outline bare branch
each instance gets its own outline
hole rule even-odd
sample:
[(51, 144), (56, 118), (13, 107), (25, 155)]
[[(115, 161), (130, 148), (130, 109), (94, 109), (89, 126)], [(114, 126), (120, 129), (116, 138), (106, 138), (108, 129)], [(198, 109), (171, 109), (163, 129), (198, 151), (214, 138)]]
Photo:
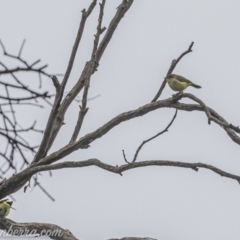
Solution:
[(88, 159), (90, 160), (75, 162), (66, 162), (49, 165), (33, 167), (32, 171), (37, 172), (53, 170), (67, 168), (75, 168), (91, 166), (95, 166), (110, 172), (119, 174), (132, 169), (150, 166), (170, 166), (175, 167), (188, 168), (193, 170), (197, 172), (199, 168), (204, 168), (212, 171), (218, 174), (223, 177), (229, 178), (238, 181), (240, 185), (240, 176), (229, 173), (222, 170), (211, 165), (203, 163), (191, 163), (174, 161), (162, 160), (152, 160), (137, 162), (130, 163), (119, 166), (113, 166), (102, 162), (97, 159)]
[(8, 83), (1, 81), (0, 80), (0, 84), (5, 86), (8, 87), (15, 88), (19, 89), (24, 90), (28, 89), (28, 87), (25, 87), (13, 84)]
[(35, 150), (33, 150), (39, 146), (30, 147), (30, 146), (19, 141), (12, 137), (7, 134), (4, 133), (0, 131), (0, 135), (1, 135), (7, 138), (8, 139), (10, 140), (8, 141), (15, 143), (13, 144), (18, 144), (22, 146), (27, 149), (31, 150), (31, 151), (35, 152)]
[(30, 67), (32, 67), (41, 61), (39, 58), (38, 60), (37, 60), (30, 65)]
[[(108, 122), (98, 129), (93, 132), (86, 135), (75, 142), (67, 145), (59, 150), (40, 160), (38, 164), (49, 164), (54, 162), (68, 155), (74, 151), (78, 150), (80, 148), (88, 148), (90, 143), (91, 143), (97, 139), (100, 138), (116, 126), (121, 123), (128, 120), (145, 115), (146, 114), (157, 109), (164, 108), (173, 108), (186, 111), (193, 111), (195, 110), (200, 111), (204, 111), (203, 107), (199, 105), (179, 103), (176, 103), (174, 98), (170, 98), (158, 101), (147, 104), (135, 110), (130, 111), (120, 114)], [(233, 141), (240, 145), (240, 136), (239, 138), (231, 128), (230, 130), (230, 124), (223, 118), (212, 109), (208, 107), (209, 110), (212, 115), (223, 123), (224, 125), (229, 127), (224, 127), (225, 131), (226, 131)], [(188, 95), (183, 94), (181, 95), (188, 97)]]
[[(0, 129), (0, 141), (3, 148), (5, 147), (5, 151), (1, 152), (0, 157), (1, 158), (8, 163), (8, 167), (1, 168), (0, 176), (3, 180), (5, 174), (12, 169), (15, 173), (19, 170), (25, 166), (29, 164), (27, 157), (27, 151), (34, 153), (37, 147), (31, 146), (25, 138), (24, 133), (32, 131), (33, 132), (38, 132), (42, 133), (42, 131), (35, 128), (35, 121), (32, 126), (25, 128), (21, 127), (20, 122), (18, 122), (16, 111), (15, 109), (16, 105), (29, 105), (38, 107), (43, 108), (43, 105), (39, 104), (37, 100), (42, 100), (48, 103), (50, 103), (47, 99), (52, 97), (46, 92), (38, 92), (32, 89), (21, 81), (19, 77), (16, 76), (14, 72), (22, 72), (26, 71), (36, 73), (41, 77), (43, 75), (48, 76), (50, 75), (42, 70), (47, 66), (36, 68), (32, 67), (41, 60), (36, 60), (34, 64), (30, 65), (21, 56), (25, 42), (24, 39), (17, 55), (11, 54), (8, 53), (3, 43), (0, 40), (0, 47), (2, 47), (5, 57), (10, 58), (17, 61), (21, 65), (14, 68), (10, 68), (0, 60), (1, 72), (0, 70), (1, 77), (5, 77), (7, 75), (11, 77), (14, 83), (10, 83), (9, 79), (0, 81), (0, 85), (4, 87), (5, 95), (1, 93), (0, 100), (3, 100), (0, 104), (0, 118), (4, 124)], [(26, 94), (21, 97), (16, 97), (21, 90), (21, 94)], [(20, 163), (20, 169), (17, 167), (17, 163)], [(4, 146), (4, 139), (5, 143), (6, 147)], [(20, 159), (22, 162), (19, 161), (19, 157)]]
[(37, 69), (28, 67), (19, 67), (11, 69), (7, 69), (0, 71), (0, 75), (5, 74), (13, 73), (18, 72), (40, 72), (44, 75), (48, 76), (48, 74), (43, 71), (42, 70), (48, 66), (46, 65), (45, 65), (42, 67)]
[(240, 129), (239, 126), (235, 126), (231, 124), (229, 124), (229, 128), (233, 129), (235, 132), (240, 133)]
[(73, 65), (79, 44), (84, 30), (85, 23), (88, 17), (91, 13), (95, 6), (97, 1), (93, 0), (88, 9), (86, 13), (85, 8), (82, 12), (82, 16), (77, 34), (70, 58), (67, 69), (66, 71), (60, 88), (56, 95), (53, 107), (52, 108), (47, 124), (44, 134), (43, 138), (38, 151), (34, 158), (33, 162), (36, 162), (47, 154), (48, 151), (51, 147), (53, 142), (63, 123), (64, 116), (60, 116), (59, 113), (59, 109), (60, 103), (62, 99), (65, 87), (69, 78)]
[[(69, 106), (85, 85), (86, 75), (87, 77), (90, 67), (91, 69), (91, 65), (88, 61), (85, 66), (79, 79), (76, 84), (64, 99), (60, 106), (60, 101), (62, 98), (63, 91), (59, 96), (56, 96), (54, 105), (50, 115), (44, 135), (43, 139), (38, 152), (35, 156), (33, 163), (38, 162), (41, 158), (45, 157), (48, 151), (52, 145), (63, 123), (64, 116)], [(116, 14), (110, 24), (107, 30), (103, 39), (100, 44), (96, 53), (96, 63), (98, 63), (94, 69), (97, 67), (102, 56), (102, 55), (111, 39), (113, 34), (115, 31), (119, 23), (132, 4), (134, 0), (129, 0), (127, 5), (125, 0), (123, 0), (124, 6), (118, 9)], [(65, 79), (63, 81), (62, 86), (65, 86), (65, 82), (67, 82), (68, 76), (67, 71), (64, 77)], [(71, 62), (70, 64), (72, 58), (70, 58), (69, 66), (68, 68), (70, 72), (71, 66)], [(92, 4), (89, 8), (90, 9), (94, 6), (95, 0)], [(88, 10), (87, 13), (88, 15)], [(102, 32), (103, 28), (101, 31)]]
[[(86, 135), (76, 142), (68, 145), (56, 152), (42, 159), (38, 164), (40, 166), (33, 165), (5, 181), (1, 184), (0, 191), (0, 198), (4, 197), (20, 189), (29, 179), (33, 175), (38, 172), (68, 167), (82, 167), (94, 165), (104, 169), (108, 171), (120, 174), (124, 171), (137, 167), (157, 165), (176, 166), (191, 168), (195, 170), (199, 167), (207, 168), (223, 176), (237, 180), (239, 180), (239, 176), (234, 175), (205, 164), (199, 164), (181, 163), (177, 162), (175, 163), (163, 161), (159, 162), (153, 161), (142, 162), (138, 165), (137, 163), (129, 163), (129, 167), (125, 165), (118, 167), (116, 167), (102, 163), (95, 159), (81, 162), (64, 163), (51, 165), (45, 165), (50, 164), (64, 157), (79, 148), (84, 148), (88, 147), (88, 144), (101, 137), (113, 128), (122, 122), (140, 116), (144, 115), (159, 108), (173, 108), (186, 111), (205, 111), (205, 107), (197, 104), (187, 104), (176, 102), (175, 97), (159, 101), (145, 105), (135, 110), (123, 113), (117, 116), (95, 131)], [(231, 138), (238, 144), (240, 144), (240, 139), (230, 127), (226, 120), (213, 110), (207, 107), (214, 121), (215, 118), (219, 120), (214, 122), (221, 125)], [(197, 101), (199, 100), (195, 96), (187, 94), (181, 94), (182, 97), (188, 97)]]
[(33, 234), (33, 233), (38, 235), (36, 236), (47, 236), (55, 240), (79, 240), (68, 230), (66, 230), (54, 224), (44, 223), (18, 223), (6, 218), (0, 218), (0, 229), (5, 231), (11, 235), (14, 236), (25, 236)]
[[(7, 127), (3, 128), (0, 128), (1, 131), (14, 132), (14, 133), (19, 132), (17, 133), (22, 132), (26, 132), (31, 130), (33, 131), (42, 133), (44, 131), (36, 129), (35, 128), (36, 121), (33, 122), (35, 123), (31, 124), (33, 125), (27, 128), (13, 129), (8, 129)], [(6, 116), (2, 116), (4, 117), (4, 120), (8, 119), (7, 118)], [(8, 123), (12, 124), (11, 122)], [(1, 109), (0, 112), (1, 114)], [(15, 125), (14, 127), (16, 127)]]
[(123, 0), (122, 3), (117, 10), (116, 14), (115, 15), (109, 25), (103, 39), (102, 40), (98, 49), (96, 56), (96, 61), (99, 62), (102, 56), (110, 41), (118, 25), (124, 16), (125, 14), (130, 8), (134, 0), (127, 0), (129, 1)]
[[(6, 86), (4, 87), (8, 87), (15, 88), (29, 93), (32, 94), (30, 95), (36, 98), (37, 97), (41, 99), (47, 98), (51, 98), (52, 96), (47, 93), (49, 92), (42, 92), (44, 93), (37, 92), (31, 89), (27, 86), (20, 82), (16, 77), (16, 76), (13, 75), (14, 79), (17, 80), (18, 85), (7, 83), (3, 81), (0, 81), (0, 84)], [(14, 98), (10, 97), (9, 100), (12, 101), (10, 100), (22, 99), (20, 98)], [(22, 98), (25, 99), (27, 98)]]
[(125, 152), (126, 151), (122, 150), (123, 156), (126, 163), (130, 164), (130, 161), (129, 163), (126, 157)]
[(168, 131), (169, 127), (171, 126), (175, 119), (177, 115), (177, 111), (179, 110), (176, 109), (175, 113), (171, 121), (165, 129), (152, 137), (148, 139), (143, 141), (142, 143), (138, 148), (136, 152), (132, 161), (133, 162), (135, 162), (140, 151), (142, 149), (143, 145), (159, 136)]
[(192, 49), (194, 42), (192, 42), (187, 50), (180, 55), (177, 59), (172, 61), (171, 65), (166, 75), (166, 76), (163, 81), (159, 90), (156, 95), (153, 99), (152, 102), (153, 102), (157, 101), (160, 96), (161, 96), (162, 92), (166, 85), (166, 79), (168, 75), (172, 73), (179, 61), (187, 54), (193, 51), (192, 50)]
[[(44, 106), (39, 104), (28, 102), (14, 102), (16, 103), (12, 103), (12, 105), (25, 105), (36, 106), (42, 108), (44, 108)], [(10, 104), (6, 103), (2, 103), (1, 105), (0, 103), (0, 106), (7, 106)]]
[(80, 109), (78, 117), (77, 123), (74, 130), (72, 137), (70, 141), (70, 143), (72, 143), (76, 141), (77, 137), (79, 134), (84, 118), (88, 110), (88, 108), (85, 108), (84, 111), (80, 105)]
[[(28, 97), (16, 98), (11, 97), (10, 100), (12, 101), (16, 101), (17, 102), (31, 100), (39, 98), (39, 96), (32, 96)], [(0, 99), (9, 100), (9, 97), (1, 96), (0, 94)], [(47, 98), (49, 98), (51, 97), (47, 95), (48, 93), (44, 96)]]
[[(24, 61), (18, 54), (18, 56), (10, 54), (7, 52), (5, 47), (2, 41), (0, 39), (0, 44), (3, 50), (4, 55), (11, 58), (16, 59), (23, 63), (26, 67), (30, 67), (29, 66), (26, 61)], [(23, 43), (21, 47), (20, 48), (19, 54), (21, 51), (23, 50), (21, 50), (24, 44)]]
[(59, 91), (60, 87), (60, 84), (56, 76), (54, 76), (54, 75), (49, 77), (52, 79), (54, 86), (56, 89), (56, 91)]
[[(131, 6), (133, 2), (133, 0), (128, 0), (126, 3), (126, 0), (123, 0), (121, 6), (117, 11), (115, 15), (111, 21), (103, 38), (98, 48), (96, 55), (96, 63), (100, 64), (99, 63), (103, 54), (109, 43), (116, 29), (117, 29), (118, 25), (124, 16)], [(85, 66), (79, 79), (76, 84), (64, 99), (60, 109), (60, 112), (64, 115), (67, 109), (71, 103), (83, 88), (85, 86), (86, 74), (87, 74), (90, 67), (88, 61), (85, 65)]]
[(51, 199), (54, 203), (55, 200), (51, 195), (38, 181), (37, 177), (35, 177), (34, 179), (35, 183), (34, 181), (34, 186), (38, 186), (44, 193), (49, 199), (50, 197), (50, 201)]
[(93, 166), (100, 168), (109, 172), (122, 175), (123, 172), (133, 169), (138, 168), (150, 166), (167, 166), (185, 168), (191, 169), (197, 172), (199, 168), (204, 168), (212, 171), (220, 175), (220, 176), (235, 180), (240, 184), (240, 176), (229, 173), (222, 170), (211, 165), (203, 163), (193, 163), (173, 161), (163, 160), (151, 160), (138, 162), (134, 162), (126, 164), (119, 166), (115, 166), (104, 163), (97, 159), (93, 158), (94, 159), (89, 159), (84, 161), (70, 162), (65, 162), (49, 165), (44, 165), (40, 166), (34, 165), (30, 166), (21, 172), (0, 183), (0, 199), (5, 197), (10, 194), (14, 193), (26, 184), (29, 179), (35, 174), (39, 172), (69, 168), (79, 168)]
[(77, 51), (79, 44), (81, 40), (85, 25), (85, 23), (87, 19), (92, 12), (97, 2), (96, 0), (93, 0), (88, 9), (86, 13), (85, 9), (82, 10), (82, 16), (78, 31), (77, 36), (75, 40), (70, 58), (66, 72), (64, 76), (64, 78), (62, 84), (62, 92), (64, 91), (65, 87), (66, 84), (70, 75), (73, 65)]
[(2, 47), (4, 55), (5, 55), (6, 51), (5, 47), (2, 41), (0, 39), (0, 46)]
[(181, 93), (176, 97), (179, 98), (187, 98), (191, 99), (199, 104), (205, 112), (208, 119), (208, 123), (210, 126), (211, 121), (213, 121), (220, 126), (224, 128), (229, 128), (234, 130), (235, 132), (240, 133), (240, 131), (239, 127), (233, 126), (235, 125), (230, 124), (224, 120), (220, 120), (220, 118), (217, 118), (212, 115), (209, 108), (199, 99), (195, 96), (189, 93)]
[(48, 66), (47, 64), (41, 67), (37, 68), (33, 68), (33, 66), (37, 64), (40, 60), (35, 61), (34, 63), (30, 65), (22, 58), (21, 57), (21, 53), (23, 49), (25, 43), (25, 39), (24, 39), (19, 51), (19, 54), (17, 55), (10, 54), (7, 52), (5, 47), (1, 40), (0, 41), (0, 46), (2, 47), (4, 55), (10, 58), (16, 59), (17, 60), (21, 62), (26, 67), (17, 67), (13, 69), (8, 69), (0, 60), (0, 65), (4, 67), (5, 70), (0, 71), (0, 75), (5, 74), (11, 74), (11, 75), (15, 72), (22, 72), (26, 71), (31, 72), (37, 72), (46, 76), (48, 76), (50, 75), (45, 72), (42, 70)]
[(24, 45), (26, 41), (26, 39), (24, 39), (21, 46), (19, 51), (18, 58), (20, 58)]
[(82, 100), (82, 106), (80, 107), (81, 109), (79, 113), (77, 124), (76, 124), (74, 132), (70, 141), (70, 143), (75, 142), (79, 133), (85, 116), (88, 110), (88, 108), (86, 108), (88, 99), (88, 91), (90, 86), (90, 82), (92, 73), (95, 66), (96, 54), (97, 49), (101, 33), (103, 32), (101, 26), (103, 17), (105, 2), (105, 0), (103, 0), (101, 4), (100, 5), (100, 9), (98, 21), (97, 32), (95, 36), (92, 53), (92, 55), (91, 59), (89, 63), (91, 66), (88, 71), (88, 73), (86, 77), (84, 90)]

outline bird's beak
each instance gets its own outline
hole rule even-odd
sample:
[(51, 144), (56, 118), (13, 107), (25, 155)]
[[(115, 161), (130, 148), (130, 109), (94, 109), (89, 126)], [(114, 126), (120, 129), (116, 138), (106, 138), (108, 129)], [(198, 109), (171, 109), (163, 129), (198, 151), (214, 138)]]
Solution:
[(17, 210), (15, 208), (11, 207), (11, 209)]

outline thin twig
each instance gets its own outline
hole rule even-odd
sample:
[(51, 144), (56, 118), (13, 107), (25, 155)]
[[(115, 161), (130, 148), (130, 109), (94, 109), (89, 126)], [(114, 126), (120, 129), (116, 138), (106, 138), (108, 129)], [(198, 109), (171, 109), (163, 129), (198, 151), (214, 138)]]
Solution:
[(60, 86), (60, 84), (56, 76), (53, 75), (49, 77), (53, 80), (52, 81), (54, 86), (57, 92), (58, 90), (59, 92)]
[(130, 164), (130, 161), (129, 163), (126, 157), (125, 152), (126, 151), (122, 150), (123, 156), (126, 163)]
[[(47, 134), (42, 141), (39, 151), (36, 155), (33, 163), (40, 161), (40, 159), (44, 158), (52, 145), (58, 133), (61, 128), (65, 114), (68, 108), (82, 89), (83, 89), (85, 85), (86, 75), (91, 65), (86, 63), (84, 68), (76, 84), (62, 101), (60, 106), (54, 110), (54, 106), (50, 115), (45, 132)], [(128, 0), (126, 4), (120, 8), (118, 10), (112, 20), (98, 48), (96, 55), (96, 62), (98, 64), (112, 37), (120, 22), (123, 18), (125, 14), (130, 8), (134, 0)], [(95, 6), (95, 1), (94, 0), (89, 8), (92, 12), (92, 6)], [(96, 70), (97, 64), (95, 64), (94, 71)], [(89, 10), (86, 14), (88, 15)], [(56, 101), (58, 104), (60, 102)]]
[(42, 60), (39, 59), (37, 60), (30, 65), (31, 68)]
[[(113, 128), (123, 122), (134, 118), (142, 116), (148, 113), (157, 109), (164, 108), (173, 108), (186, 111), (204, 111), (204, 109), (198, 104), (173, 103), (173, 98), (168, 98), (170, 99), (160, 100), (156, 102), (150, 103), (131, 111), (125, 112), (118, 115), (93, 132), (87, 134), (74, 143), (69, 145), (69, 144), (57, 151), (44, 158), (39, 161), (40, 164), (49, 164), (54, 162), (68, 155), (72, 152), (77, 150), (80, 148), (84, 149), (89, 147), (89, 144), (105, 135)], [(216, 118), (228, 126), (224, 128), (227, 133), (231, 139), (239, 145), (240, 145), (240, 137), (229, 127), (229, 123), (217, 113), (212, 109), (208, 107), (211, 114)]]
[(26, 41), (26, 39), (24, 39), (21, 46), (19, 51), (18, 58), (20, 58), (24, 45)]
[(175, 113), (171, 121), (164, 130), (160, 132), (152, 137), (148, 139), (143, 141), (140, 145), (136, 151), (133, 159), (132, 162), (135, 162), (137, 159), (137, 157), (144, 144), (145, 144), (150, 141), (156, 138), (164, 133), (168, 131), (169, 127), (171, 126), (175, 119), (177, 115), (177, 111), (179, 110), (176, 109)]
[(102, 32), (102, 27), (101, 27), (104, 11), (105, 1), (107, 0), (102, 0), (102, 3), (99, 4), (100, 6), (99, 18), (98, 19), (97, 32), (95, 36), (94, 41), (91, 59), (89, 63), (91, 67), (89, 68), (88, 73), (86, 77), (84, 90), (82, 100), (82, 106), (80, 106), (80, 109), (77, 123), (76, 125), (71, 139), (70, 142), (71, 143), (75, 142), (77, 137), (78, 136), (81, 129), (84, 118), (88, 110), (87, 106), (88, 96), (88, 92), (90, 85), (91, 76), (94, 68), (95, 67), (96, 55), (97, 50), (100, 37), (100, 36)]
[(172, 73), (179, 61), (187, 54), (193, 51), (192, 50), (192, 49), (194, 42), (192, 42), (186, 51), (181, 54), (177, 59), (172, 61), (171, 65), (160, 87), (160, 88), (155, 96), (151, 102), (154, 102), (158, 100), (162, 93), (162, 92), (166, 85), (166, 79), (168, 75)]
[(210, 109), (205, 105), (205, 103), (195, 96), (189, 93), (181, 93), (181, 98), (187, 98), (191, 99), (199, 104), (202, 108), (206, 114), (206, 115), (208, 119), (208, 123), (210, 126), (211, 121), (213, 121), (220, 126), (224, 127), (225, 128), (229, 128), (234, 130), (235, 132), (240, 133), (239, 129), (240, 128), (235, 126), (231, 124), (230, 124), (225, 121), (223, 121), (215, 117), (210, 113)]
[(55, 200), (45, 188), (38, 182), (37, 177), (34, 178), (35, 184), (34, 182), (35, 186), (37, 186), (43, 191), (46, 196), (48, 196), (54, 203)]
[[(60, 88), (56, 95), (52, 109), (49, 117), (48, 120), (46, 128), (44, 132), (44, 135), (42, 140), (38, 151), (34, 158), (33, 163), (38, 161), (40, 159), (45, 156), (52, 145), (63, 123), (64, 116), (60, 116), (59, 112), (60, 112), (59, 108), (61, 103), (64, 91), (71, 72), (80, 41), (81, 41), (82, 36), (87, 18), (89, 17), (92, 12), (97, 2), (96, 0), (93, 0), (88, 9), (86, 13), (85, 8), (82, 12), (82, 15), (78, 31), (73, 47), (67, 68)], [(66, 110), (66, 108), (64, 112), (65, 114)]]
[(77, 137), (79, 134), (84, 118), (88, 110), (88, 108), (86, 108), (83, 110), (81, 106), (80, 107), (79, 105), (80, 109), (77, 122), (73, 133), (71, 139), (69, 143), (72, 143), (76, 141)]

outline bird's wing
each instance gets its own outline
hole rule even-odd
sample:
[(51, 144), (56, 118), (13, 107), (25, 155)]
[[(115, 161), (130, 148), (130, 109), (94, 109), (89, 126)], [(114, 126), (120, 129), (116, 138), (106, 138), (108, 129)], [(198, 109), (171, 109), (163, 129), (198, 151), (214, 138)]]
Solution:
[(193, 83), (191, 81), (179, 75), (178, 74), (177, 79), (181, 82)]

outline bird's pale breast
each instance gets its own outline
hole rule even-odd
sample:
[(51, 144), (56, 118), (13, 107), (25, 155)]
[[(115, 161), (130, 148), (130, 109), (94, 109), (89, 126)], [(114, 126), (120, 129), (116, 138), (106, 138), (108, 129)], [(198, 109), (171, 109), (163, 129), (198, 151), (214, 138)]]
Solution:
[(179, 81), (175, 78), (170, 78), (172, 79), (168, 79), (169, 86), (170, 86), (172, 90), (177, 91), (182, 91), (190, 85), (186, 82), (181, 82)]

